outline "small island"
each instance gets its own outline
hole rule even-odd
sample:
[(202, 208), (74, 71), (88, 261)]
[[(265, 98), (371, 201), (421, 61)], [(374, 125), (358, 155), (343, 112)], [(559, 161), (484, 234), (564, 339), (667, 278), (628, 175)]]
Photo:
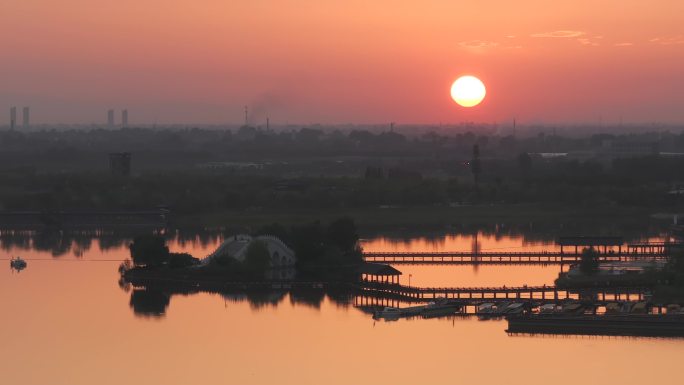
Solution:
[(133, 284), (143, 286), (149, 285), (175, 287), (189, 286), (206, 289), (221, 289), (231, 285), (246, 287), (270, 287), (276, 283), (314, 282), (330, 284), (344, 284), (358, 281), (363, 260), (357, 228), (352, 219), (343, 217), (324, 225), (319, 221), (287, 227), (280, 224), (272, 224), (261, 228), (250, 234), (235, 234), (230, 236), (210, 255), (200, 258), (184, 253), (171, 253), (163, 237), (155, 234), (136, 236), (130, 246), (131, 260), (123, 263), (119, 269), (124, 280)]

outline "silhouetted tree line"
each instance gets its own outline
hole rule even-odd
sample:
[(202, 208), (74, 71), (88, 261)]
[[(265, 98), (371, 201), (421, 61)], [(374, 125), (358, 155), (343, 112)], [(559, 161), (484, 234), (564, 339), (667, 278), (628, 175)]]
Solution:
[[(180, 288), (151, 286), (144, 288), (138, 288), (131, 290), (129, 304), (135, 315), (139, 317), (151, 317), (156, 318), (163, 317), (170, 304), (171, 297), (178, 294), (185, 295), (197, 294), (201, 291)], [(317, 310), (326, 297), (332, 302), (340, 306), (349, 306), (354, 293), (347, 287), (333, 287), (326, 290), (320, 289), (310, 289), (296, 288), (289, 291), (290, 303), (294, 305), (303, 305)], [(288, 292), (280, 291), (246, 290), (237, 292), (233, 291), (210, 291), (205, 292), (215, 292), (222, 296), (227, 303), (238, 303), (247, 301), (252, 308), (257, 309), (269, 306), (278, 307), (287, 297)]]
[(362, 262), (362, 258), (357, 227), (351, 218), (340, 218), (326, 225), (318, 221), (304, 224), (287, 227), (280, 224), (273, 224), (259, 228), (254, 235), (275, 235), (292, 248), (297, 257), (297, 267), (299, 272), (309, 276), (340, 272), (339, 267), (343, 266), (350, 267), (352, 272)]
[(165, 240), (162, 236), (151, 234), (147, 234), (135, 237), (129, 247), (132, 261), (136, 266), (155, 267), (167, 266), (171, 268), (180, 268), (192, 266), (199, 264), (199, 260), (188, 253), (174, 253), (170, 252)]
[[(79, 208), (132, 209), (166, 206), (179, 215), (192, 215), (244, 208), (306, 208), (440, 205), (454, 203), (550, 203), (596, 205), (659, 206), (679, 204), (679, 196), (667, 193), (675, 186), (684, 185), (684, 156), (660, 156), (648, 148), (675, 153), (684, 151), (684, 134), (656, 133), (620, 135), (601, 134), (580, 138), (545, 135), (523, 138), (512, 136), (486, 136), (468, 132), (449, 135), (433, 132), (411, 136), (393, 132), (373, 132), (362, 130), (347, 132), (307, 128), (277, 132), (252, 127), (234, 131), (199, 129), (165, 130), (141, 129), (46, 130), (34, 132), (0, 131), (0, 210), (45, 210)], [(107, 153), (124, 150), (133, 152), (134, 176), (122, 179), (109, 176)], [(265, 167), (241, 170), (206, 169), (198, 166), (205, 162), (256, 161)], [(584, 151), (594, 154), (583, 159), (542, 159), (539, 152)], [(636, 148), (642, 153), (622, 152)]]

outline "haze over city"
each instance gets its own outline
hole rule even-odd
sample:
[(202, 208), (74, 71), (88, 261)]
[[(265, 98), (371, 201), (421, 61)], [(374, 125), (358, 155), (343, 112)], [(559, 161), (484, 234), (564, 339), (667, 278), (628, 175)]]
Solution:
[[(516, 118), (521, 122), (550, 124), (684, 122), (684, 113), (678, 93), (684, 86), (684, 32), (681, 25), (684, 3), (677, 1), (504, 1), (484, 2), (434, 1), (399, 3), (392, 1), (259, 1), (241, 2), (173, 0), (169, 1), (119, 1), (115, 2), (22, 0), (4, 2), (0, 19), (0, 34), (5, 37), (0, 59), (3, 69), (0, 75), (0, 120), (8, 121), (8, 106), (31, 106), (33, 123), (101, 123), (108, 108), (128, 108), (134, 121), (147, 124), (157, 123), (236, 124), (243, 123), (243, 106), (249, 105), (255, 122), (263, 122), (268, 115), (277, 124), (414, 123), (503, 122)], [(460, 74), (477, 75), (489, 89), (486, 100), (476, 109), (457, 108), (449, 96), (449, 86)]]

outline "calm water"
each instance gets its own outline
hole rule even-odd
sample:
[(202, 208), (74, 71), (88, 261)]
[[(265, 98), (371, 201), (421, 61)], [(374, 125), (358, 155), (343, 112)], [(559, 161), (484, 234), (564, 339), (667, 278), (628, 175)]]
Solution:
[[(661, 380), (676, 382), (678, 365), (684, 352), (684, 339), (512, 336), (505, 334), (506, 321), (478, 321), (473, 318), (400, 320), (395, 322), (378, 322), (354, 307), (324, 296), (321, 303), (302, 301), (287, 294), (271, 295), (268, 304), (259, 306), (243, 299), (207, 293), (173, 295), (163, 317), (136, 315), (130, 305), (131, 293), (118, 286), (117, 259), (125, 259), (129, 252), (121, 246), (101, 251), (96, 240), (85, 250), (80, 250), (81, 259), (69, 254), (54, 259), (49, 251), (29, 251), (12, 246), (0, 256), (19, 255), (30, 260), (28, 268), (17, 275), (7, 268), (0, 270), (0, 384), (302, 384), (485, 384), (489, 383), (534, 384), (618, 383), (633, 384)], [(553, 283), (559, 267), (440, 267), (399, 265), (399, 269), (412, 276), (412, 285), (482, 285)], [(422, 240), (396, 244), (383, 239), (366, 241), (366, 249), (375, 247), (420, 248)], [(205, 256), (214, 246), (189, 243), (182, 246), (174, 243), (171, 248)], [(452, 250), (466, 246), (473, 239), (447, 237), (437, 246)], [(520, 239), (482, 240), (482, 247), (518, 247)]]

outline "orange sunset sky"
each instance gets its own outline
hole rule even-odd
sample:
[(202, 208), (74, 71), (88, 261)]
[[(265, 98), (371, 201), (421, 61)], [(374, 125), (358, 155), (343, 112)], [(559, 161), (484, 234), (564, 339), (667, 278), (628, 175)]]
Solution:
[[(33, 123), (77, 123), (104, 122), (107, 108), (129, 108), (132, 123), (241, 123), (244, 105), (250, 105), (254, 125), (270, 116), (272, 123), (412, 123), (505, 122), (515, 118), (524, 123), (591, 123), (684, 122), (684, 0), (564, 1), (396, 1), (136, 0), (3, 0), (0, 6), (0, 66), (0, 124), (7, 124), (10, 106), (31, 106)], [(456, 105), (449, 96), (450, 84), (463, 73), (480, 77), (489, 91), (483, 104), (468, 110)]]

